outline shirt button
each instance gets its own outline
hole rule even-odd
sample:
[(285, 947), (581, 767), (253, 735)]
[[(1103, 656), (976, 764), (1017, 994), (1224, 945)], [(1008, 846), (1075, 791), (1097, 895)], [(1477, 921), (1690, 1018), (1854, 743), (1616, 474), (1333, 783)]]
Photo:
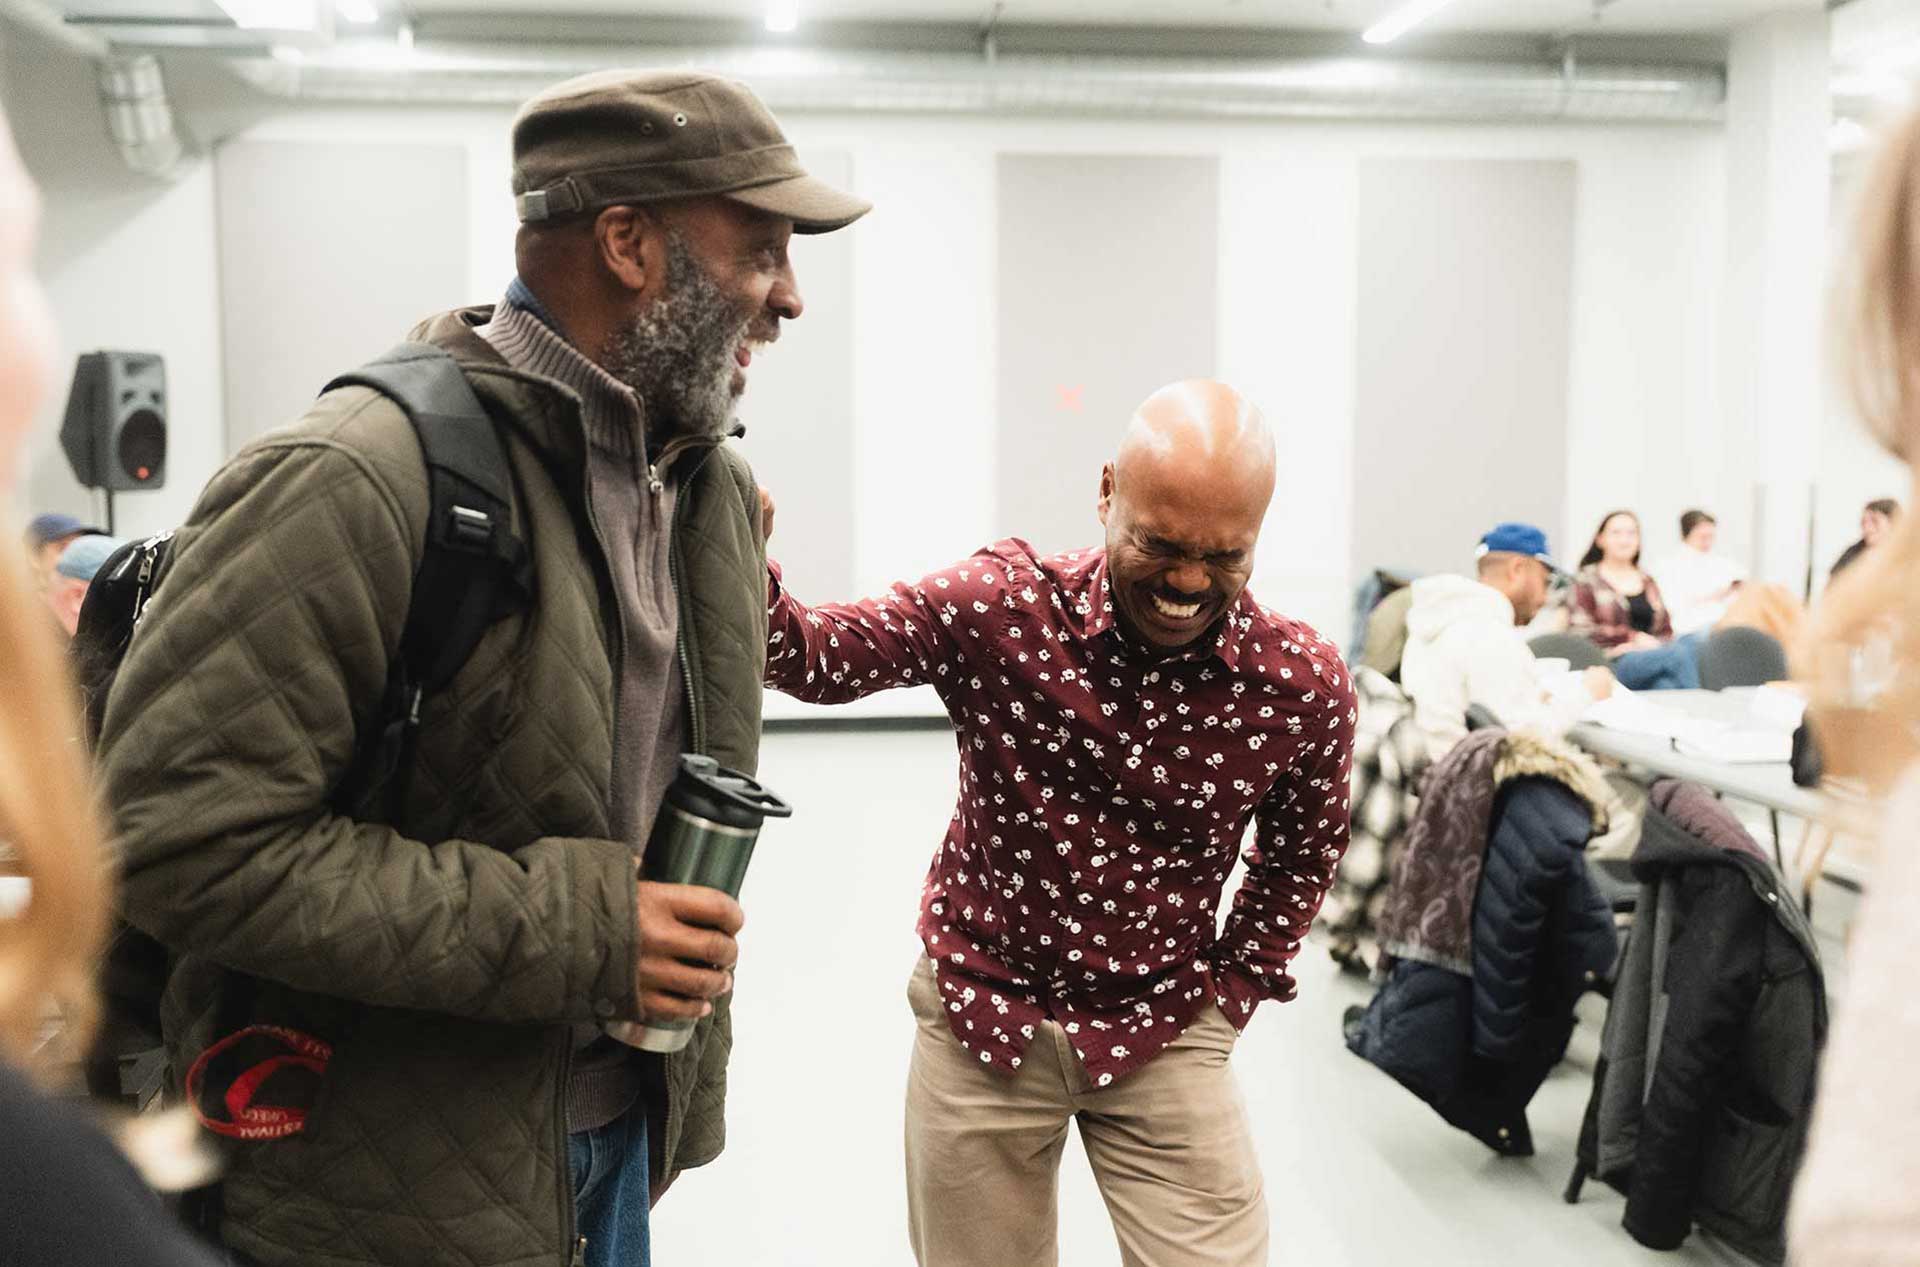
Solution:
[(596, 1001), (594, 1008), (596, 1015), (604, 1019), (613, 1017), (616, 1013), (616, 1006), (611, 999), (602, 998)]

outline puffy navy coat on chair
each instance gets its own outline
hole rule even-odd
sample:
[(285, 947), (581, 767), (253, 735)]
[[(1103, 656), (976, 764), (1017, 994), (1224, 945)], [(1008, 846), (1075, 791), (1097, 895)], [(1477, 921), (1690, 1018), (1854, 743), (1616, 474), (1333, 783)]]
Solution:
[(1472, 919), (1471, 975), (1411, 959), (1398, 959), (1364, 1015), (1348, 1027), (1348, 1047), (1398, 1080), (1451, 1123), (1504, 1155), (1525, 1156), (1534, 1152), (1525, 1108), (1565, 1050), (1574, 1025), (1573, 1009), (1581, 994), (1602, 984), (1616, 959), (1617, 943), (1611, 910), (1589, 876), (1583, 851), (1594, 832), (1593, 809), (1565, 783), (1546, 777), (1521, 777), (1498, 787)]

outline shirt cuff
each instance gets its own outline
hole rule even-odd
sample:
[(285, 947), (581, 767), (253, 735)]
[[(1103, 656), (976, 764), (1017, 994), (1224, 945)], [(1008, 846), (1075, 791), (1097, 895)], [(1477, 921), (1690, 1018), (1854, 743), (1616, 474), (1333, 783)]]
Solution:
[(1269, 999), (1283, 1001), (1292, 998), (1292, 977), (1279, 978), (1284, 984), (1279, 991), (1268, 988), (1266, 982), (1229, 966), (1216, 965), (1210, 974), (1215, 1003), (1237, 1031), (1243, 1031), (1260, 1003)]

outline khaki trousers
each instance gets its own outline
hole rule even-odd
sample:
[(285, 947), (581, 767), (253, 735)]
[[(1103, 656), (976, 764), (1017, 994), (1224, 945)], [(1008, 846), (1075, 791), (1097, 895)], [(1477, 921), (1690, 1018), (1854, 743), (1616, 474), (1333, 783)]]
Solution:
[(918, 1024), (906, 1102), (906, 1157), (910, 1236), (920, 1267), (1053, 1267), (1057, 1262), (1057, 1175), (1070, 1121), (1078, 1121), (1082, 1142), (1115, 1228), (1124, 1267), (1265, 1267), (1268, 1250), (1268, 1214), (1245, 1111), (1228, 1063), (1237, 1031), (1211, 1006), (1163, 1053), (1106, 1089), (1094, 1089), (1058, 1024), (1046, 1021), (1038, 1028), (1015, 1077), (990, 1071), (961, 1047), (944, 1018), (930, 960), (920, 960), (907, 991)]

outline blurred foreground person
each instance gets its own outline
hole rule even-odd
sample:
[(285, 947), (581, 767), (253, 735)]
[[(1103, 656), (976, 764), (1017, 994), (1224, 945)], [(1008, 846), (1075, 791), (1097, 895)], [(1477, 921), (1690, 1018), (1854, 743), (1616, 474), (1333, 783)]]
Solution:
[[(63, 1267), (67, 1264), (112, 1264), (130, 1267), (213, 1267), (215, 1260), (180, 1229), (124, 1155), (77, 1109), (43, 1094), (59, 1059), (74, 1059), (85, 1046), (97, 1010), (92, 976), (110, 918), (109, 866), (85, 781), (77, 720), (58, 648), (17, 551), (0, 551), (0, 856), (6, 873), (31, 885), (24, 907), (0, 906), (0, 1267)], [(43, 398), (52, 370), (52, 331), (43, 293), (29, 271), (38, 202), (0, 117), (0, 489), (15, 485), (19, 447)]]
[[(1818, 688), (1813, 712), (1830, 774), (1861, 779), (1887, 802), (1879, 856), (1850, 942), (1846, 992), (1822, 1071), (1813, 1136), (1790, 1218), (1791, 1257), (1799, 1267), (1883, 1267), (1920, 1262), (1920, 1079), (1913, 1074), (1912, 1053), (1920, 1047), (1920, 997), (1913, 989), (1914, 964), (1920, 961), (1920, 725), (1920, 532), (1906, 515), (1828, 592), (1803, 659)], [(1845, 360), (1860, 415), (1890, 452), (1920, 463), (1920, 113), (1907, 118), (1879, 155), (1861, 205), (1851, 291), (1845, 295)]]
[[(918, 1023), (905, 1112), (909, 1219), (913, 1250), (924, 1267), (1042, 1267), (1057, 1261), (1057, 1173), (1069, 1126), (1076, 1123), (1128, 1267), (1260, 1267), (1269, 1260), (1264, 1185), (1229, 1057), (1258, 1003), (1294, 997), (1290, 968), (1347, 845), (1356, 693), (1337, 651), (1309, 627), (1260, 606), (1246, 589), (1275, 478), (1274, 440), (1257, 410), (1224, 384), (1194, 380), (1165, 388), (1141, 404), (1098, 487), (1105, 547), (1042, 557), (1022, 540), (1003, 540), (948, 568), (861, 603), (802, 605), (771, 572), (768, 684), (804, 700), (837, 704), (886, 688), (930, 682), (953, 717), (960, 751), (959, 804), (926, 879), (908, 1000)], [(1218, 933), (1222, 891), (1249, 823), (1256, 831), (1245, 878)]]

